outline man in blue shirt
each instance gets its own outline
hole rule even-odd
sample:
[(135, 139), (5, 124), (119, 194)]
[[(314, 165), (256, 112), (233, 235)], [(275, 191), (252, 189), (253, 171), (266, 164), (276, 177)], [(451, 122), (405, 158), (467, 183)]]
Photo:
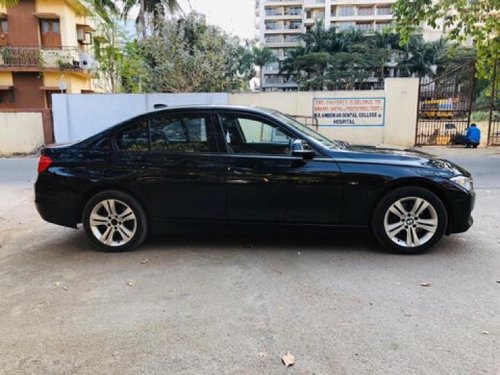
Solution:
[(476, 148), (480, 144), (480, 140), (481, 136), (480, 129), (476, 126), (473, 122), (466, 130), (466, 134), (457, 134), (451, 137), (451, 143), (455, 145), (464, 145), (468, 148)]
[(477, 148), (477, 147), (480, 143), (481, 134), (480, 130), (476, 125), (475, 123), (472, 123), (468, 129), (467, 127), (466, 138), (466, 148), (471, 148), (469, 147)]

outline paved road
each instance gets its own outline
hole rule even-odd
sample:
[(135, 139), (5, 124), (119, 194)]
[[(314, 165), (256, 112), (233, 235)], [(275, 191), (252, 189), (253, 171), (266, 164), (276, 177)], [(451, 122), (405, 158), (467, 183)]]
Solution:
[[(247, 235), (178, 236), (150, 241), (138, 251), (120, 254), (107, 254), (92, 250), (82, 232), (51, 225), (40, 220), (33, 209), (31, 182), (36, 161), (32, 159), (0, 159), (0, 373), (4, 374), (136, 374), (140, 373), (217, 374), (500, 374), (500, 364), (500, 262), (500, 156), (492, 152), (465, 153), (461, 151), (435, 149), (464, 165), (475, 174), (478, 195), (475, 226), (467, 233), (446, 238), (430, 253), (419, 256), (399, 256), (382, 253), (371, 240), (360, 238), (320, 238), (298, 234), (270, 239), (255, 233)], [(296, 365), (286, 370), (279, 360), (289, 350), (296, 358)], [(432, 287), (420, 287), (421, 282), (432, 282)]]

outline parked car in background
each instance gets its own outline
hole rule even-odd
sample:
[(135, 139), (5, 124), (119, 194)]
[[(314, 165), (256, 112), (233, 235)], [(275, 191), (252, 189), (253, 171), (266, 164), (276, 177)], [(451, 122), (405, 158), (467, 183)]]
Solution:
[(368, 229), (386, 249), (405, 254), (419, 253), (437, 243), (444, 234), (464, 232), (471, 226), (475, 195), (470, 173), (451, 162), (413, 151), (354, 146), (328, 139), (284, 114), (270, 109), (228, 106), (193, 106), (162, 109), (130, 119), (76, 144), (43, 149), (38, 168), (39, 175), (35, 185), (35, 200), (38, 211), (45, 220), (57, 224), (76, 228), (81, 222), (92, 243), (102, 249), (112, 251), (128, 250), (139, 246), (149, 233), (162, 231), (175, 223), (230, 223), (290, 226), (318, 225), (322, 227)]

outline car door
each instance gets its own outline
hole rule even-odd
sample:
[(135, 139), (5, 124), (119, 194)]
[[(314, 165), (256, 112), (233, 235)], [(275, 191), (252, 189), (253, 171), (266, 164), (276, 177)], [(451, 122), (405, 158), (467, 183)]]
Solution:
[[(128, 171), (133, 171), (133, 184), (147, 203), (149, 212), (153, 218), (181, 220), (186, 219), (223, 219), (225, 214), (225, 193), (224, 178), (218, 156), (214, 132), (213, 115), (208, 112), (164, 112), (155, 115), (136, 127), (120, 133), (116, 137), (116, 144), (119, 150), (119, 157)], [(136, 141), (131, 142), (127, 139), (144, 138), (147, 133), (147, 151), (143, 141), (140, 147)], [(133, 131), (143, 134), (139, 138)]]
[(341, 182), (340, 172), (336, 162), (327, 158), (318, 158), (308, 161), (291, 155), (291, 144), (298, 137), (284, 125), (266, 116), (237, 112), (218, 112), (221, 135), (225, 142), (227, 153), (221, 158), (225, 173), (227, 214), (230, 220), (264, 222), (338, 224), (340, 218)]

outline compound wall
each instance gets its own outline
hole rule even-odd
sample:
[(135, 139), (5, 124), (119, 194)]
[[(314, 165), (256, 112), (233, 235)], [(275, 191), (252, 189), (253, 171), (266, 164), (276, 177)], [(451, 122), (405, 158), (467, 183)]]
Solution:
[(385, 90), (363, 91), (336, 91), (229, 94), (225, 93), (175, 94), (97, 94), (73, 95), (57, 94), (53, 95), (54, 134), (56, 143), (72, 142), (83, 139), (128, 118), (154, 109), (154, 104), (165, 104), (169, 106), (197, 104), (226, 104), (259, 106), (272, 108), (294, 116), (317, 117), (319, 125), (318, 130), (323, 134), (334, 139), (339, 139), (354, 143), (376, 145), (389, 145), (405, 147), (414, 146), (418, 92), (418, 79), (406, 78), (391, 78), (385, 80)]

